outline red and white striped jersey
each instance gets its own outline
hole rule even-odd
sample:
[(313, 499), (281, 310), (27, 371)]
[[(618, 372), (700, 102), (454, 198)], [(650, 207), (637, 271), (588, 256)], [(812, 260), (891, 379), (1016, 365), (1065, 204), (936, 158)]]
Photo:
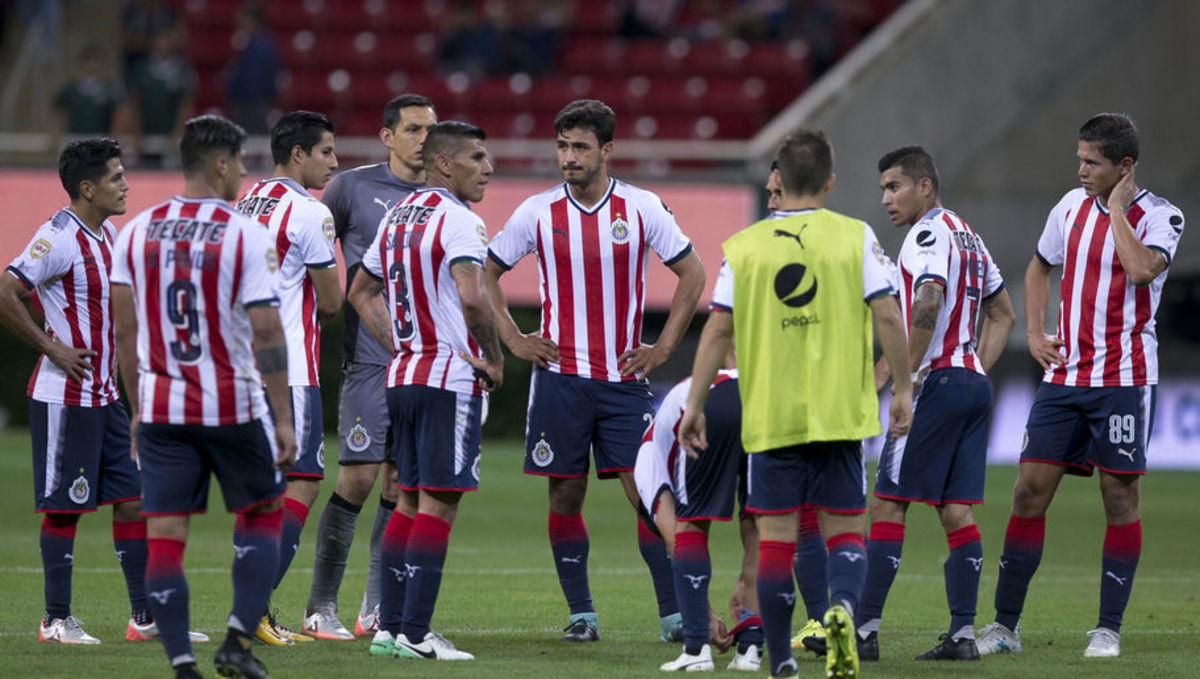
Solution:
[(213, 426), (239, 425), (268, 414), (252, 344), (253, 334), (245, 308), (253, 305), (277, 305), (274, 274), (279, 260), (266, 230), (217, 198), (191, 199), (176, 196), (139, 214), (120, 231), (114, 251), (113, 284), (131, 285), (137, 310), (140, 420), (145, 423)]
[[(1167, 275), (1166, 269), (1147, 286), (1136, 287), (1129, 281), (1116, 253), (1108, 211), (1098, 199), (1088, 196), (1082, 187), (1068, 192), (1051, 211), (1037, 246), (1036, 255), (1049, 266), (1063, 266), (1057, 335), (1064, 343), (1066, 363), (1047, 370), (1043, 380), (1054, 384), (1081, 387), (1138, 386), (1158, 384), (1158, 372), (1155, 315)], [(1143, 189), (1136, 196), (1124, 216), (1143, 245), (1162, 254), (1169, 267), (1184, 228), (1183, 214), (1167, 201)]]
[(691, 243), (678, 226), (673, 215), (657, 195), (611, 178), (608, 191), (596, 206), (586, 210), (573, 199), (565, 183), (528, 199), (520, 205), (488, 248), (490, 257), (504, 269), (511, 269), (523, 256), (536, 252), (539, 268), (542, 318), (540, 335), (558, 344), (560, 362), (548, 364), (551, 371), (605, 381), (636, 381), (640, 376), (621, 376), (617, 356), (640, 345), (644, 298), (645, 269), (649, 248), (669, 267), (691, 253)]
[(320, 351), (320, 327), (317, 317), (317, 295), (307, 270), (336, 267), (333, 243), (335, 235), (333, 218), (328, 208), (292, 179), (283, 176), (259, 181), (237, 204), (238, 210), (267, 227), (279, 260), (277, 291), (280, 302), (280, 313), (288, 350), (288, 385), (319, 387), (318, 367)]
[(954, 212), (939, 207), (930, 211), (909, 229), (901, 248), (899, 258), (903, 319), (906, 330), (910, 327), (912, 304), (917, 286), (929, 281), (936, 281), (944, 287), (943, 302), (939, 309), (935, 327), (920, 367), (921, 372), (951, 367), (959, 367), (987, 375), (975, 354), (980, 308), (982, 301), (1001, 291), (1004, 284), (998, 268), (980, 237)]
[(388, 367), (388, 387), (422, 385), (465, 394), (480, 395), (471, 365), (459, 356), (459, 351), (481, 357), (481, 351), (469, 333), (464, 320), (456, 285), (450, 271), (452, 265), (465, 261), (483, 267), (487, 249), (487, 233), (482, 219), (443, 188), (416, 190), (386, 213), (374, 240), (364, 253), (361, 262), (363, 271), (384, 282), (392, 325), (393, 340), (399, 348)]
[(39, 228), (26, 248), (8, 267), (8, 271), (36, 293), (44, 311), (46, 332), (59, 341), (78, 349), (89, 349), (97, 353), (89, 359), (92, 368), (79, 383), (68, 379), (64, 372), (44, 356), (40, 356), (27, 386), (27, 396), (42, 402), (72, 406), (97, 407), (108, 405), (118, 399), (114, 376), (114, 329), (112, 324), (109, 277), (112, 266), (112, 246), (117, 232), (110, 222), (103, 222), (99, 235), (93, 232), (65, 207)]

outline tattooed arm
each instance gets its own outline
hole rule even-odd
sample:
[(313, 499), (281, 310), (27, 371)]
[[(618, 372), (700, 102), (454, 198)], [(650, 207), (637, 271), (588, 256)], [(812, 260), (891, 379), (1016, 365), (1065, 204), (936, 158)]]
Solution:
[(474, 367), (481, 387), (489, 391), (499, 388), (503, 380), (503, 359), (492, 306), (484, 281), (482, 268), (474, 262), (464, 260), (453, 264), (449, 270), (455, 282), (461, 306), (463, 318), (469, 332), (484, 353), (482, 359), (463, 353), (459, 354)]

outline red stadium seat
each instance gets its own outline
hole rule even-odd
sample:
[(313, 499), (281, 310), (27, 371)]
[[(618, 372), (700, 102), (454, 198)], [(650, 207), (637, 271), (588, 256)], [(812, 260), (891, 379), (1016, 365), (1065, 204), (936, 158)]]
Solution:
[(622, 41), (610, 38), (582, 37), (573, 37), (568, 40), (562, 55), (562, 67), (564, 72), (569, 75), (581, 73), (591, 74), (620, 73), (625, 69), (626, 46)]
[(575, 4), (575, 10), (571, 20), (570, 30), (573, 35), (605, 35), (610, 34), (615, 26), (617, 17), (617, 9), (611, 0), (590, 0)]

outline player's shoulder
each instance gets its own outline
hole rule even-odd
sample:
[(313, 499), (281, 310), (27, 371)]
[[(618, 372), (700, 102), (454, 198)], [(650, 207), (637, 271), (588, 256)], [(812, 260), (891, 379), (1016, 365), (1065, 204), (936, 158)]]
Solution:
[(1144, 210), (1147, 215), (1156, 214), (1163, 214), (1169, 216), (1178, 216), (1181, 225), (1182, 223), (1183, 214), (1181, 210), (1165, 198), (1157, 195), (1147, 190), (1143, 190), (1141, 194), (1134, 200)]
[(336, 174), (330, 181), (330, 186), (336, 183), (342, 186), (342, 188), (362, 181), (376, 179), (380, 178), (381, 170), (387, 167), (385, 162), (378, 162), (359, 166), (345, 170)]
[(566, 188), (566, 183), (560, 183), (553, 186), (531, 196), (522, 201), (518, 208), (514, 211), (514, 215), (521, 213), (533, 212), (544, 208), (567, 197)]
[(54, 242), (61, 240), (74, 240), (74, 236), (80, 225), (77, 218), (66, 208), (59, 210), (37, 228), (37, 236)]
[(627, 202), (631, 202), (643, 209), (657, 209), (673, 215), (672, 210), (657, 193), (614, 178), (611, 194), (622, 198)]
[(1085, 202), (1089, 200), (1093, 200), (1082, 187), (1077, 187), (1064, 193), (1055, 206), (1053, 211), (1057, 212), (1074, 211)]

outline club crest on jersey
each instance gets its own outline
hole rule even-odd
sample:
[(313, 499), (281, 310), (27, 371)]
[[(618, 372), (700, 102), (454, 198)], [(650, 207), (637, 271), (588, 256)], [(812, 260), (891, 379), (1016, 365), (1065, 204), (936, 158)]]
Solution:
[(323, 220), (322, 229), (325, 236), (331, 243), (334, 242), (336, 234), (333, 220), (331, 217), (327, 217)]
[(275, 273), (279, 267), (279, 260), (277, 251), (273, 248), (268, 248), (266, 252), (266, 261), (268, 269), (271, 273)]
[(40, 259), (46, 256), (51, 251), (52, 247), (51, 243), (44, 239), (37, 239), (32, 245), (29, 251), (29, 256), (33, 259)]
[(532, 460), (538, 467), (545, 467), (551, 464), (554, 458), (554, 454), (548, 442), (542, 437), (534, 446), (531, 455)]
[(623, 245), (628, 244), (630, 237), (630, 232), (628, 224), (618, 213), (611, 224), (611, 237), (614, 244)]
[(487, 231), (482, 223), (477, 224), (477, 233), (480, 239), (482, 245), (486, 246), (489, 244)]
[(354, 452), (361, 452), (367, 449), (371, 442), (371, 438), (366, 430), (358, 420), (355, 425), (351, 430), (346, 439), (347, 446)]
[(84, 469), (80, 469), (81, 475), (75, 479), (70, 488), (68, 494), (69, 498), (75, 503), (81, 505), (86, 503), (90, 496), (90, 486), (88, 481), (82, 473)]

